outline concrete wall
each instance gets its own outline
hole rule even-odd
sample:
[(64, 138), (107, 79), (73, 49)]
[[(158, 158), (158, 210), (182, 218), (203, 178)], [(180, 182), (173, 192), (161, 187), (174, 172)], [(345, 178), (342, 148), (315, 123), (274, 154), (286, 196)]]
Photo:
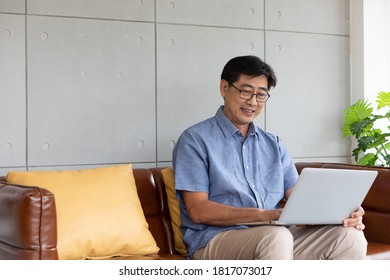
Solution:
[(136, 167), (164, 166), (170, 165), (172, 149), (180, 133), (188, 126), (214, 115), (222, 100), (219, 94), (219, 78), (223, 65), (233, 56), (251, 54), (258, 55), (273, 66), (278, 76), (279, 82), (257, 124), (281, 137), (296, 161), (319, 160), (334, 162), (347, 162), (350, 158), (350, 147), (348, 141), (342, 138), (342, 112), (350, 103), (349, 36), (349, 0), (239, 0), (154, 0), (0, 0), (0, 96), (1, 100), (0, 121), (0, 175), (10, 170), (76, 168), (132, 162)]

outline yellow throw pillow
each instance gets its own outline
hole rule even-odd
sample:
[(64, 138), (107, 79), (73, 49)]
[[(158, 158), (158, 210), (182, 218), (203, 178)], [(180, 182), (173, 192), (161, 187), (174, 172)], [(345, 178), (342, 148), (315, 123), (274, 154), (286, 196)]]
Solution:
[(161, 171), (166, 189), (167, 196), (168, 202), (168, 206), (170, 214), (174, 237), (175, 244), (175, 248), (181, 255), (186, 256), (187, 254), (187, 250), (185, 245), (183, 241), (183, 235), (180, 229), (181, 223), (180, 210), (179, 201), (176, 196), (175, 186), (174, 181), (174, 173), (172, 168), (165, 168), (161, 170)]
[(131, 163), (109, 167), (77, 170), (41, 171), (28, 171), (24, 172), (10, 171), (7, 175), (7, 181), (16, 184), (39, 186), (48, 190), (54, 194), (56, 205), (57, 217), (58, 247), (59, 259), (96, 259), (117, 256), (155, 254), (160, 250), (148, 228), (137, 192)]

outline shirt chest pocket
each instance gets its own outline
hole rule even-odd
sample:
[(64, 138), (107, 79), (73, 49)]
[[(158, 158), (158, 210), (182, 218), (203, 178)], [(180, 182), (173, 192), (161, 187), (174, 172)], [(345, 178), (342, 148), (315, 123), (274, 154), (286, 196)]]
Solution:
[(283, 173), (280, 164), (271, 164), (264, 167), (259, 168), (261, 175), (262, 181), (264, 188), (264, 208), (268, 209), (272, 209), (278, 207), (278, 202), (284, 198), (284, 182)]

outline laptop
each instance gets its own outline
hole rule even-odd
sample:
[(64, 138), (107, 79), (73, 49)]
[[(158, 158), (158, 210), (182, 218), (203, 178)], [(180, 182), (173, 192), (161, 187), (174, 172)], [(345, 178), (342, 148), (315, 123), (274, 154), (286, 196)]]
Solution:
[(239, 224), (248, 226), (269, 225), (319, 225), (340, 224), (360, 207), (376, 177), (379, 172), (372, 170), (331, 169), (323, 168), (304, 168), (301, 173), (293, 191), (286, 203), (283, 211), (278, 220), (247, 223)]

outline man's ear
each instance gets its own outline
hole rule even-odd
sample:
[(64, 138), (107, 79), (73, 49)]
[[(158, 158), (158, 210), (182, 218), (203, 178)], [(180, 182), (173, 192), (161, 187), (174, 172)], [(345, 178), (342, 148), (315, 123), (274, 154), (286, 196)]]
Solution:
[(225, 98), (225, 97), (227, 93), (227, 89), (229, 85), (227, 81), (222, 79), (220, 82), (220, 93), (223, 98)]

